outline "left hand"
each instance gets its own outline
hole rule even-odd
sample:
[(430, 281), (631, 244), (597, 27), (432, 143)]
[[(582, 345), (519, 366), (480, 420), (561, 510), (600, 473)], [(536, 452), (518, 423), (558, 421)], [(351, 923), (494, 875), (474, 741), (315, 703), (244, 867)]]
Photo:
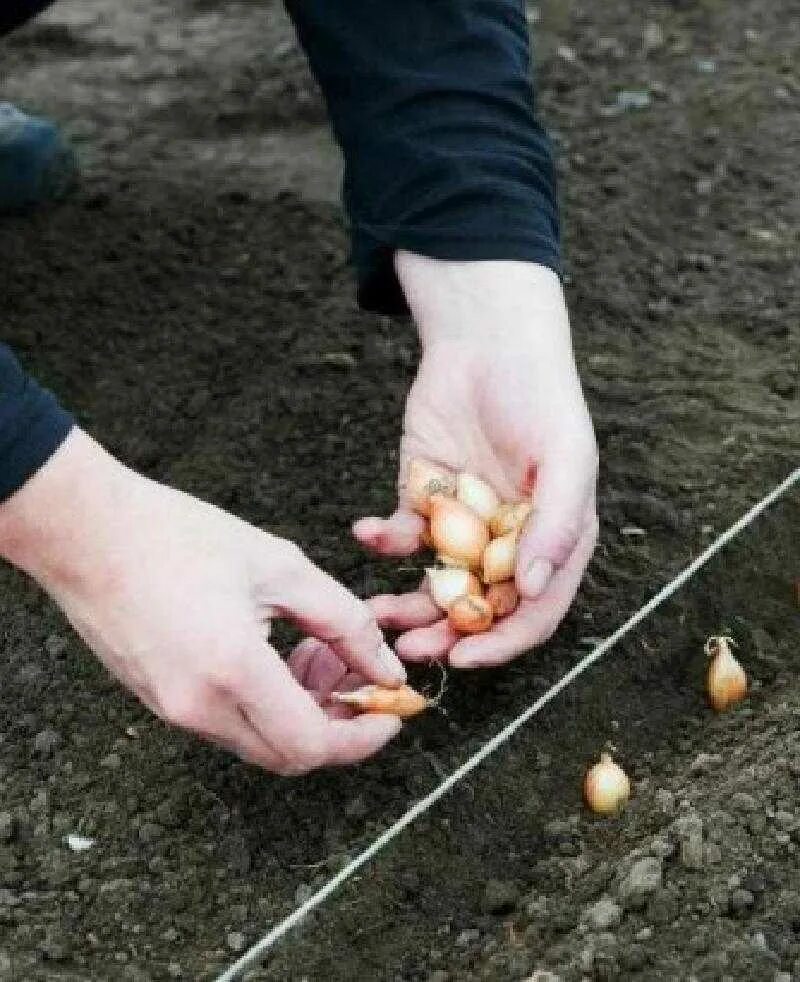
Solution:
[(546, 640), (555, 630), (570, 605), (595, 546), (598, 527), (595, 506), (597, 453), (592, 424), (582, 393), (572, 351), (567, 311), (559, 279), (547, 268), (524, 262), (448, 262), (400, 252), (395, 259), (398, 273), (419, 331), (424, 353), (407, 402), (400, 456), (399, 505), (390, 519), (366, 518), (355, 523), (354, 534), (366, 547), (385, 555), (407, 556), (420, 547), (424, 521), (410, 509), (402, 491), (409, 459), (424, 457), (455, 470), (469, 470), (488, 480), (506, 501), (534, 493), (534, 511), (520, 539), (516, 577), (521, 599), (518, 609), (483, 635), (460, 637), (424, 592), (372, 598), (371, 604), (380, 626), (406, 631), (397, 641), (397, 652), (404, 660), (419, 661), (448, 657), (450, 665), (463, 668), (496, 665), (508, 661)]

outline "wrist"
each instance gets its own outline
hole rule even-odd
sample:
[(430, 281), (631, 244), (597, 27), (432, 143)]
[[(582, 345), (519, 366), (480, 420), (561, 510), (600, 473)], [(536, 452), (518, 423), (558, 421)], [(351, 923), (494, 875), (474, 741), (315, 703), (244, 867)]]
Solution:
[(97, 567), (102, 545), (103, 516), (113, 514), (125, 468), (84, 432), (75, 427), (48, 461), (0, 507), (0, 556), (31, 575), (44, 587), (54, 588), (86, 578)]
[(556, 335), (569, 339), (569, 324), (565, 298), (560, 280), (551, 268), (533, 263), (513, 260), (467, 261), (441, 260), (400, 250), (395, 255), (396, 272), (414, 318), (423, 348), (441, 342), (516, 339), (530, 335), (542, 339)]

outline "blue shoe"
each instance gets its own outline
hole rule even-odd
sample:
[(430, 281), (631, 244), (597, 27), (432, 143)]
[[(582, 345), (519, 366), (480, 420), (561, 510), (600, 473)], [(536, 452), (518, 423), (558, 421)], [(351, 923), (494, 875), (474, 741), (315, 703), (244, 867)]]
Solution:
[(0, 212), (15, 211), (64, 197), (75, 184), (78, 171), (76, 155), (52, 122), (25, 114), (9, 103), (0, 103)]

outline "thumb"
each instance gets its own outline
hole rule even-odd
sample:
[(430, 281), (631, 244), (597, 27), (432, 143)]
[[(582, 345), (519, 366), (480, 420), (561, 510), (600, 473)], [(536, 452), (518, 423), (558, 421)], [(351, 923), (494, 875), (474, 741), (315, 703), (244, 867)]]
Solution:
[(545, 458), (539, 463), (534, 494), (534, 507), (519, 543), (516, 574), (517, 586), (523, 598), (534, 599), (545, 592), (554, 574), (570, 557), (582, 535), (587, 508), (594, 498), (596, 474), (596, 451), (593, 444), (589, 450), (570, 451), (561, 447), (558, 453)]
[(401, 505), (389, 518), (369, 517), (361, 519), (353, 524), (353, 534), (362, 545), (381, 555), (401, 557), (408, 556), (420, 548), (425, 527), (424, 520), (409, 509)]

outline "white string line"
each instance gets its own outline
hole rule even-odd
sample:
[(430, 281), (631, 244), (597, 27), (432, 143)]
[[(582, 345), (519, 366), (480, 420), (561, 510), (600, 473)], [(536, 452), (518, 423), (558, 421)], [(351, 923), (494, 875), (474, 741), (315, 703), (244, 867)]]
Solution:
[(696, 572), (771, 505), (800, 480), (800, 466), (783, 481), (736, 521), (681, 572), (615, 631), (598, 645), (538, 699), (446, 778), (441, 784), (411, 807), (394, 823), (314, 894), (275, 926), (217, 978), (216, 982), (233, 982), (252, 966), (280, 940), (419, 817), (426, 812), (453, 787), (510, 738), (548, 703), (584, 672), (653, 611), (680, 589)]

